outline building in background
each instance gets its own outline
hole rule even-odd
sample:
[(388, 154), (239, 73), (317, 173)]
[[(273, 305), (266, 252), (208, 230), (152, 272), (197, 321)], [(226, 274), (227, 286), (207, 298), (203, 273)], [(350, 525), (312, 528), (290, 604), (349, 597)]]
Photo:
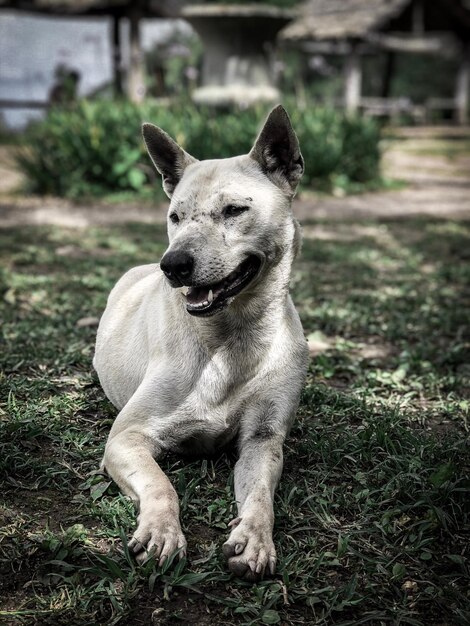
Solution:
[[(414, 57), (426, 55), (428, 65), (443, 59), (455, 59), (454, 85), (452, 97), (438, 98), (431, 91), (423, 109), (425, 113), (431, 108), (451, 110), (460, 124), (468, 123), (470, 77), (470, 2), (466, 0), (309, 0), (302, 7), (301, 16), (282, 31), (280, 36), (282, 41), (301, 48), (308, 53), (342, 58), (344, 71), (344, 96), (342, 104), (349, 111), (366, 110), (387, 113), (400, 106), (400, 102), (390, 98), (390, 88), (398, 70), (397, 59), (406, 55), (409, 61)], [(367, 57), (380, 55), (386, 59), (382, 74), (383, 78), (381, 98), (364, 98), (362, 85), (364, 62)], [(401, 106), (409, 106), (412, 111), (412, 101)]]
[[(22, 128), (30, 120), (41, 116), (47, 107), (50, 94), (56, 81), (57, 68), (79, 73), (78, 96), (87, 96), (112, 89), (115, 78), (113, 43), (113, 18), (104, 16), (88, 17), (62, 17), (5, 10), (0, 13), (0, 112), (4, 124), (12, 128)], [(143, 54), (173, 38), (189, 37), (192, 31), (186, 21), (175, 19), (142, 19), (140, 26), (140, 38)], [(131, 64), (130, 21), (124, 18), (119, 21), (120, 58), (118, 72), (125, 77)], [(22, 102), (24, 106), (14, 106), (16, 102)]]

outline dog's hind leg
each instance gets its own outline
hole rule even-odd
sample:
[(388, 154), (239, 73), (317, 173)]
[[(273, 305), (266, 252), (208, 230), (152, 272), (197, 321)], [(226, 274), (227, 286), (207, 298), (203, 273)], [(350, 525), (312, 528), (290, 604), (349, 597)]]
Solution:
[(135, 554), (138, 561), (143, 561), (152, 553), (161, 565), (175, 550), (180, 549), (180, 557), (185, 553), (186, 542), (181, 530), (179, 518), (179, 506), (177, 494), (170, 482), (155, 460), (161, 454), (161, 450), (154, 440), (148, 436), (129, 427), (110, 437), (106, 446), (104, 458), (104, 466), (109, 474), (125, 494), (131, 497), (139, 509), (138, 524), (129, 545), (130, 550)]
[(271, 435), (267, 437), (253, 436), (241, 442), (241, 453), (235, 467), (235, 492), (238, 508), (238, 517), (231, 523), (234, 527), (223, 548), (224, 553), (228, 560), (229, 569), (238, 576), (251, 581), (261, 578), (267, 568), (272, 575), (275, 569), (276, 555), (272, 537), (274, 519), (273, 504), (274, 493), (282, 471), (283, 459), (282, 448), (284, 437), (279, 435)]

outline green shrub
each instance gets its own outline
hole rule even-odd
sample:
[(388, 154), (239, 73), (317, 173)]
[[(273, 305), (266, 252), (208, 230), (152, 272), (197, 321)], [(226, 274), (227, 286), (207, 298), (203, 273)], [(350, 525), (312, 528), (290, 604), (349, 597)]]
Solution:
[[(32, 192), (72, 197), (95, 196), (120, 192), (140, 192), (156, 179), (142, 141), (140, 128), (142, 121), (150, 121), (162, 127), (192, 154), (199, 159), (228, 157), (248, 152), (267, 112), (266, 107), (228, 112), (218, 112), (182, 103), (166, 107), (148, 103), (138, 106), (126, 102), (82, 101), (74, 109), (50, 111), (44, 121), (36, 124), (28, 131), (27, 147), (18, 158), (19, 165), (26, 176)], [(306, 164), (303, 186), (329, 189), (339, 177), (347, 183), (365, 183), (377, 179), (379, 172), (379, 130), (373, 122), (358, 118), (348, 118), (332, 110), (312, 109), (301, 112), (289, 106)]]
[(380, 137), (377, 125), (369, 120), (362, 119), (357, 117), (343, 117), (341, 133), (342, 137), (342, 148), (339, 166), (341, 173), (348, 177), (351, 181), (363, 183), (376, 179), (379, 175), (380, 154), (379, 145), (379, 141)]
[(138, 109), (130, 105), (105, 102), (94, 103), (82, 102), (76, 108), (68, 110), (52, 109), (45, 120), (31, 127), (28, 133), (28, 149), (18, 157), (18, 164), (26, 175), (31, 190), (38, 193), (75, 197), (87, 195), (100, 195), (107, 192), (132, 189), (139, 190), (147, 179), (141, 166), (143, 151), (139, 141), (140, 118)]

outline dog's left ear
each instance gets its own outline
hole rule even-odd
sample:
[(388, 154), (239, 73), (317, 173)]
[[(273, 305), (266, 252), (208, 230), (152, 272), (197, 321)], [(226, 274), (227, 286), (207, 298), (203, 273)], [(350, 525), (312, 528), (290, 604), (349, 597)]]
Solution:
[(298, 139), (292, 126), (289, 116), (282, 105), (278, 105), (270, 113), (249, 155), (260, 164), (266, 175), (276, 184), (287, 191), (294, 193), (304, 171), (304, 161), (300, 149)]
[(157, 170), (162, 175), (164, 192), (171, 197), (186, 168), (197, 160), (186, 152), (164, 131), (158, 127), (145, 122), (142, 126), (142, 134), (149, 154)]

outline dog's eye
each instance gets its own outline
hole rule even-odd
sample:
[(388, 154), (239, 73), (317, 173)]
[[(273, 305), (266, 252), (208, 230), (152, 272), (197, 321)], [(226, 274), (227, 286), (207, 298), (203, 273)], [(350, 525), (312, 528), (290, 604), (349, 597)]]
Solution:
[(176, 212), (174, 212), (169, 215), (169, 217), (170, 221), (175, 224), (179, 223), (180, 219)]
[(235, 217), (249, 210), (249, 206), (247, 206), (228, 205), (224, 207), (223, 212), (224, 217)]

